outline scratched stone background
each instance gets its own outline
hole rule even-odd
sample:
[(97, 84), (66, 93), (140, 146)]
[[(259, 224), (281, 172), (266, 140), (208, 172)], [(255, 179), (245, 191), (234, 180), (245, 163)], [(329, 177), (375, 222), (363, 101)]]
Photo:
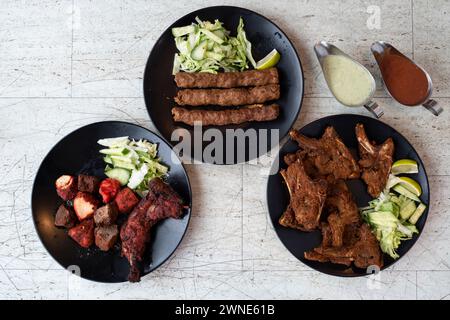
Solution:
[[(450, 131), (450, 48), (448, 43), (450, 26), (450, 2), (443, 0), (358, 1), (261, 1), (257, 0), (215, 1), (188, 0), (183, 1), (31, 0), (1, 0), (0, 8), (0, 298), (5, 299), (104, 299), (251, 299), (256, 298), (273, 299), (446, 299), (450, 297), (450, 168), (448, 164)], [(265, 176), (261, 175), (261, 165), (210, 166), (206, 165), (188, 165), (194, 196), (193, 216), (187, 235), (171, 259), (157, 271), (145, 277), (137, 284), (100, 284), (72, 277), (51, 258), (38, 240), (31, 218), (30, 199), (33, 179), (40, 162), (51, 147), (66, 134), (88, 123), (105, 120), (123, 120), (153, 128), (146, 111), (142, 94), (142, 75), (149, 52), (159, 35), (177, 18), (198, 8), (225, 3), (258, 11), (272, 20), (284, 30), (296, 46), (305, 70), (305, 100), (295, 128), (330, 114), (349, 113), (367, 114), (364, 110), (343, 108), (332, 98), (324, 82), (311, 46), (318, 40), (332, 41), (357, 58), (378, 76), (379, 72), (369, 51), (370, 44), (376, 40), (388, 40), (425, 67), (430, 72), (435, 84), (434, 96), (446, 110), (438, 119), (422, 108), (408, 109), (393, 102), (383, 90), (379, 81), (376, 98), (386, 111), (383, 121), (395, 127), (410, 140), (424, 160), (431, 184), (431, 209), (428, 221), (421, 237), (414, 247), (401, 261), (382, 273), (375, 286), (368, 286), (366, 278), (346, 279), (324, 275), (310, 269), (292, 257), (278, 240), (269, 222), (265, 204)], [(372, 5), (380, 6), (381, 28), (371, 30), (365, 25), (368, 18), (367, 8)]]

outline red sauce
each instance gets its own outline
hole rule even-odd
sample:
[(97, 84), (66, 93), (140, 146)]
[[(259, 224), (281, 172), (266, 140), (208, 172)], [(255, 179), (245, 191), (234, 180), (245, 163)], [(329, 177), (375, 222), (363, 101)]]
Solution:
[(404, 105), (413, 106), (421, 104), (428, 98), (429, 92), (429, 84), (428, 79), (424, 71), (413, 62), (396, 50), (388, 47), (383, 54), (376, 53), (375, 57), (380, 67), (384, 82), (391, 95), (399, 102)]

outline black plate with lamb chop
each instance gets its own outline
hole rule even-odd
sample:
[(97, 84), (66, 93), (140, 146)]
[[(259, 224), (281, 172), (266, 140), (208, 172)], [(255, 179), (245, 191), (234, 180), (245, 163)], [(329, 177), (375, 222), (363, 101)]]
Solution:
[(35, 179), (32, 195), (32, 209), (36, 230), (44, 246), (57, 262), (67, 269), (86, 279), (103, 282), (139, 281), (141, 277), (156, 269), (171, 256), (180, 243), (187, 229), (191, 211), (191, 191), (188, 176), (182, 164), (165, 140), (147, 129), (133, 124), (116, 121), (109, 121), (91, 124), (74, 131), (57, 143), (42, 162)]
[(339, 276), (357, 276), (375, 272), (391, 266), (412, 247), (422, 232), (428, 214), (429, 194), (428, 179), (421, 159), (410, 143), (396, 130), (376, 119), (357, 115), (336, 115), (317, 120), (301, 128), (290, 132), (290, 140), (281, 149), (268, 180), (267, 199), (270, 217), (277, 235), (288, 250), (299, 260), (318, 271)]

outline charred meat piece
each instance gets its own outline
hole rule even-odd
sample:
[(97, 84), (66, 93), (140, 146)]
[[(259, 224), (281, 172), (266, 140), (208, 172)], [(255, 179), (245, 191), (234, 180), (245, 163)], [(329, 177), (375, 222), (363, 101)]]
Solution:
[(78, 190), (82, 192), (93, 193), (97, 193), (99, 188), (100, 180), (99, 178), (95, 176), (83, 175), (78, 175)]
[[(310, 252), (305, 253), (305, 258), (315, 261), (321, 251), (327, 248), (336, 248), (349, 247), (354, 245), (358, 239), (359, 235), (361, 223), (360, 215), (356, 204), (353, 199), (353, 197), (346, 184), (343, 180), (338, 180), (329, 185), (328, 193), (324, 208), (325, 214), (328, 213), (327, 222), (322, 224), (322, 245)], [(320, 257), (319, 262), (324, 260), (346, 265), (350, 265), (352, 260), (347, 257)]]
[(254, 104), (237, 109), (223, 110), (191, 110), (180, 107), (174, 107), (172, 110), (173, 119), (177, 122), (182, 122), (187, 124), (193, 126), (195, 122), (200, 122), (204, 126), (211, 125), (222, 126), (220, 125), (239, 124), (246, 122), (255, 121), (257, 122), (275, 120), (279, 114), (279, 106), (275, 104), (266, 106), (261, 104)]
[(321, 246), (309, 252), (305, 252), (305, 258), (311, 260), (323, 262), (331, 262), (349, 266), (353, 262), (357, 268), (366, 268), (370, 266), (375, 265), (381, 268), (383, 264), (382, 255), (378, 242), (367, 224), (364, 223), (357, 228), (358, 231), (355, 243), (338, 247), (326, 246)]
[(74, 227), (77, 222), (77, 217), (75, 213), (72, 208), (68, 208), (63, 203), (58, 209), (55, 216), (55, 226), (60, 227), (69, 228), (67, 229)]
[(131, 189), (126, 187), (119, 191), (115, 199), (115, 202), (117, 206), (119, 213), (128, 213), (138, 204), (139, 200), (139, 199), (136, 195)]
[(114, 224), (114, 225), (103, 226), (97, 227), (95, 229), (95, 243), (98, 248), (103, 251), (109, 251), (114, 245), (117, 241), (119, 234), (118, 226)]
[(59, 196), (65, 201), (72, 200), (76, 195), (78, 190), (77, 189), (77, 183), (76, 179), (72, 176), (68, 175), (62, 175), (56, 180), (55, 185), (58, 196)]
[(328, 192), (327, 198), (325, 204), (325, 208), (330, 211), (336, 212), (344, 225), (352, 224), (356, 223), (359, 224), (360, 220), (360, 214), (357, 206), (353, 198), (352, 194), (343, 180), (337, 180), (329, 187)]
[(174, 99), (177, 104), (183, 106), (187, 105), (194, 106), (210, 105), (223, 106), (232, 106), (247, 105), (263, 103), (267, 101), (279, 99), (280, 95), (280, 86), (276, 84), (262, 86), (245, 88), (215, 89), (184, 89), (179, 91)]
[(73, 201), (73, 207), (78, 218), (81, 221), (88, 218), (92, 217), (98, 207), (98, 202), (99, 202), (92, 194), (84, 192), (78, 192), (76, 196)]
[(108, 178), (103, 180), (100, 184), (99, 188), (99, 192), (102, 197), (103, 204), (104, 203), (108, 203), (114, 200), (119, 191), (120, 191), (121, 185), (119, 181), (115, 179), (111, 178)]
[(309, 157), (313, 159), (314, 164), (321, 176), (331, 176), (335, 179), (352, 179), (359, 178), (360, 174), (360, 170), (358, 164), (333, 127), (327, 127), (324, 133), (320, 139), (309, 138), (301, 134), (297, 131), (291, 131), (290, 134), (291, 138), (297, 142), (301, 148), (307, 152)]
[(305, 231), (312, 231), (317, 229), (326, 197), (327, 191), (327, 183), (324, 179), (313, 180), (307, 175), (302, 161), (298, 160), (287, 167), (280, 171), (287, 185), (290, 195), (290, 202), (287, 209), (280, 218), (279, 223), (284, 226), (299, 229)]
[(108, 204), (107, 204), (97, 209), (94, 214), (94, 221), (96, 225), (101, 226), (105, 226), (112, 225), (116, 221), (118, 214), (118, 210), (117, 205), (113, 202)]
[(129, 281), (136, 282), (140, 280), (140, 273), (138, 263), (142, 260), (146, 246), (150, 239), (150, 228), (160, 220), (167, 218), (180, 218), (183, 211), (182, 201), (178, 194), (167, 184), (157, 177), (149, 182), (149, 192), (135, 207), (122, 227), (120, 233), (120, 237), (122, 241), (122, 255), (126, 257), (130, 264), (130, 268)]
[(295, 162), (299, 159), (302, 161), (305, 168), (305, 170), (308, 175), (309, 176), (314, 179), (322, 178), (326, 178), (327, 177), (321, 175), (315, 166), (313, 158), (309, 157), (307, 152), (303, 150), (298, 150), (298, 151), (294, 153), (286, 154), (284, 157), (284, 162), (288, 165), (289, 165)]
[(278, 70), (275, 67), (263, 70), (248, 70), (240, 72), (223, 72), (215, 74), (198, 72), (191, 73), (183, 72), (178, 72), (175, 76), (176, 85), (181, 88), (232, 88), (236, 87), (259, 86), (270, 84), (279, 84)]
[(378, 197), (385, 187), (387, 182), (393, 161), (394, 145), (393, 141), (390, 137), (383, 143), (377, 146), (376, 144), (370, 142), (367, 136), (363, 124), (357, 124), (355, 129), (357, 138), (359, 145), (359, 151), (361, 159), (359, 163), (363, 171), (362, 178), (368, 186), (368, 193), (373, 197)]
[(68, 235), (82, 247), (85, 248), (89, 248), (94, 242), (94, 221), (91, 219), (86, 219), (76, 226), (68, 230)]

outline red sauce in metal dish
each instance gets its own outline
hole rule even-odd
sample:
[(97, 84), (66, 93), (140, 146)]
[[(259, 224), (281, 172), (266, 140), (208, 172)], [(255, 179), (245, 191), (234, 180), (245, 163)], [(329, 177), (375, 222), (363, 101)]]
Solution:
[(374, 54), (380, 68), (384, 82), (391, 95), (400, 103), (409, 106), (421, 105), (428, 98), (430, 87), (427, 76), (424, 71), (408, 58), (404, 56), (396, 50), (388, 47), (382, 54), (378, 53)]

